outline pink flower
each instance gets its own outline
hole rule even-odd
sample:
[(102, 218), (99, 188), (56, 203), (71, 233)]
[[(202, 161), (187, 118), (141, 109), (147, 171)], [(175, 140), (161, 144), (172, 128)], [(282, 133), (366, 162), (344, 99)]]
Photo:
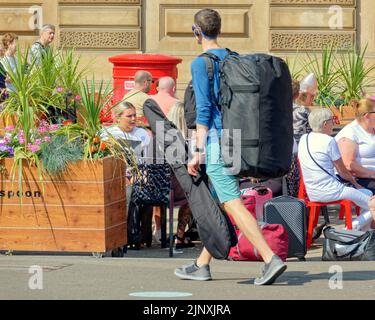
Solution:
[(10, 126), (6, 126), (4, 129), (4, 130), (10, 132), (8, 131), (13, 131), (15, 127), (12, 125), (8, 125)]
[(38, 132), (42, 134), (48, 132), (48, 127), (44, 126), (40, 126), (38, 129)]
[(5, 135), (3, 139), (3, 141), (6, 145), (7, 144), (11, 142), (11, 137), (7, 135)]
[(35, 144), (39, 146), (40, 145), (42, 144), (42, 140), (40, 139), (36, 139), (35, 142)]
[(49, 129), (51, 130), (49, 131), (57, 131), (59, 129), (59, 125), (57, 124), (52, 124), (54, 125), (50, 125)]
[(18, 133), (18, 137), (17, 135), (20, 144), (24, 144), (25, 143), (24, 132), (22, 130)]
[(61, 87), (59, 87), (56, 89), (58, 93), (61, 93), (65, 90)]
[(81, 96), (80, 95), (76, 95), (75, 98), (76, 103), (77, 102), (81, 101)]
[(41, 148), (37, 145), (34, 145), (30, 143), (29, 143), (27, 147), (28, 149), (29, 150), (34, 153), (38, 152), (40, 149)]
[(51, 137), (49, 136), (45, 136), (44, 138), (44, 142), (50, 142), (51, 141)]

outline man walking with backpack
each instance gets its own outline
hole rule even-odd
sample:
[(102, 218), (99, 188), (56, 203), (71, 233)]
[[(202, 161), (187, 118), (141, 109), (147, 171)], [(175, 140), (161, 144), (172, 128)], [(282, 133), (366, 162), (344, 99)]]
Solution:
[[(232, 217), (238, 227), (254, 246), (262, 257), (265, 263), (262, 275), (254, 281), (254, 285), (270, 285), (285, 271), (287, 267), (280, 258), (273, 253), (263, 236), (257, 222), (247, 210), (240, 198), (240, 191), (237, 178), (228, 172), (221, 157), (220, 144), (220, 139), (222, 132), (221, 112), (216, 101), (219, 101), (219, 61), (214, 61), (214, 78), (210, 81), (208, 75), (205, 57), (198, 57), (193, 62), (191, 68), (194, 90), (196, 99), (197, 119), (197, 136), (196, 147), (193, 158), (188, 165), (189, 175), (197, 176), (199, 166), (203, 163), (207, 163), (207, 173), (218, 197), (224, 208)], [(217, 42), (217, 38), (221, 31), (221, 17), (215, 10), (203, 9), (196, 14), (192, 29), (198, 42), (202, 47), (203, 51), (215, 55), (221, 62), (228, 54), (227, 49), (222, 49)], [(196, 261), (190, 264), (176, 269), (174, 274), (182, 279), (203, 281), (212, 280), (209, 265), (212, 257), (208, 251), (204, 249)]]

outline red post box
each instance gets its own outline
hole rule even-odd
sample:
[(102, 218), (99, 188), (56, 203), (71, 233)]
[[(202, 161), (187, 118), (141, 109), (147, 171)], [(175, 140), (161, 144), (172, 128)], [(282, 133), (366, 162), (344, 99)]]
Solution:
[(114, 91), (114, 103), (120, 102), (125, 94), (134, 88), (134, 77), (136, 72), (140, 70), (147, 71), (151, 73), (154, 81), (153, 82), (151, 90), (148, 94), (152, 95), (157, 93), (156, 88), (156, 81), (162, 77), (169, 76), (176, 81), (178, 77), (177, 65), (182, 62), (182, 59), (171, 56), (155, 54), (126, 54), (112, 57), (108, 60), (114, 65), (113, 69)]

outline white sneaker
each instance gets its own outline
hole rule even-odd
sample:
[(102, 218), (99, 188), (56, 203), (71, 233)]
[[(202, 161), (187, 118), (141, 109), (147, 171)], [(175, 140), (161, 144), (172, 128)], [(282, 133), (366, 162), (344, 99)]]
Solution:
[(153, 237), (153, 243), (157, 244), (161, 244), (161, 231), (160, 229), (155, 231), (154, 230)]

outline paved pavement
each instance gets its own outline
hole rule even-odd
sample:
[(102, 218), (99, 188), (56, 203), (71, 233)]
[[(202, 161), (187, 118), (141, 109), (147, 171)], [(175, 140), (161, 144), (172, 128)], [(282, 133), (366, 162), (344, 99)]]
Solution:
[[(333, 299), (368, 300), (375, 300), (375, 262), (324, 263), (320, 260), (321, 250), (321, 239), (308, 253), (307, 262), (299, 262), (293, 259), (288, 260), (288, 271), (271, 287), (254, 287), (253, 279), (259, 276), (262, 263), (218, 261), (214, 261), (211, 268), (215, 280), (208, 282), (195, 282), (178, 280), (173, 274), (174, 268), (190, 261), (198, 255), (201, 246), (185, 250), (183, 254), (176, 255), (172, 258), (168, 258), (168, 250), (157, 247), (128, 252), (124, 258), (107, 258), (99, 259), (86, 255), (37, 255), (32, 253), (9, 256), (0, 255), (0, 299), (23, 299), (27, 300), (49, 299), (56, 300), (60, 299), (119, 300), (132, 300), (149, 299), (153, 297), (135, 296), (130, 295), (136, 293), (154, 292), (155, 299), (163, 299), (161, 294), (176, 292), (188, 294), (184, 297), (173, 295), (170, 299), (209, 300), (305, 300), (316, 299), (329, 300)], [(339, 270), (343, 270), (342, 283), (333, 281), (336, 279), (340, 280)], [(42, 274), (38, 268), (30, 269), (31, 265), (42, 267)]]

